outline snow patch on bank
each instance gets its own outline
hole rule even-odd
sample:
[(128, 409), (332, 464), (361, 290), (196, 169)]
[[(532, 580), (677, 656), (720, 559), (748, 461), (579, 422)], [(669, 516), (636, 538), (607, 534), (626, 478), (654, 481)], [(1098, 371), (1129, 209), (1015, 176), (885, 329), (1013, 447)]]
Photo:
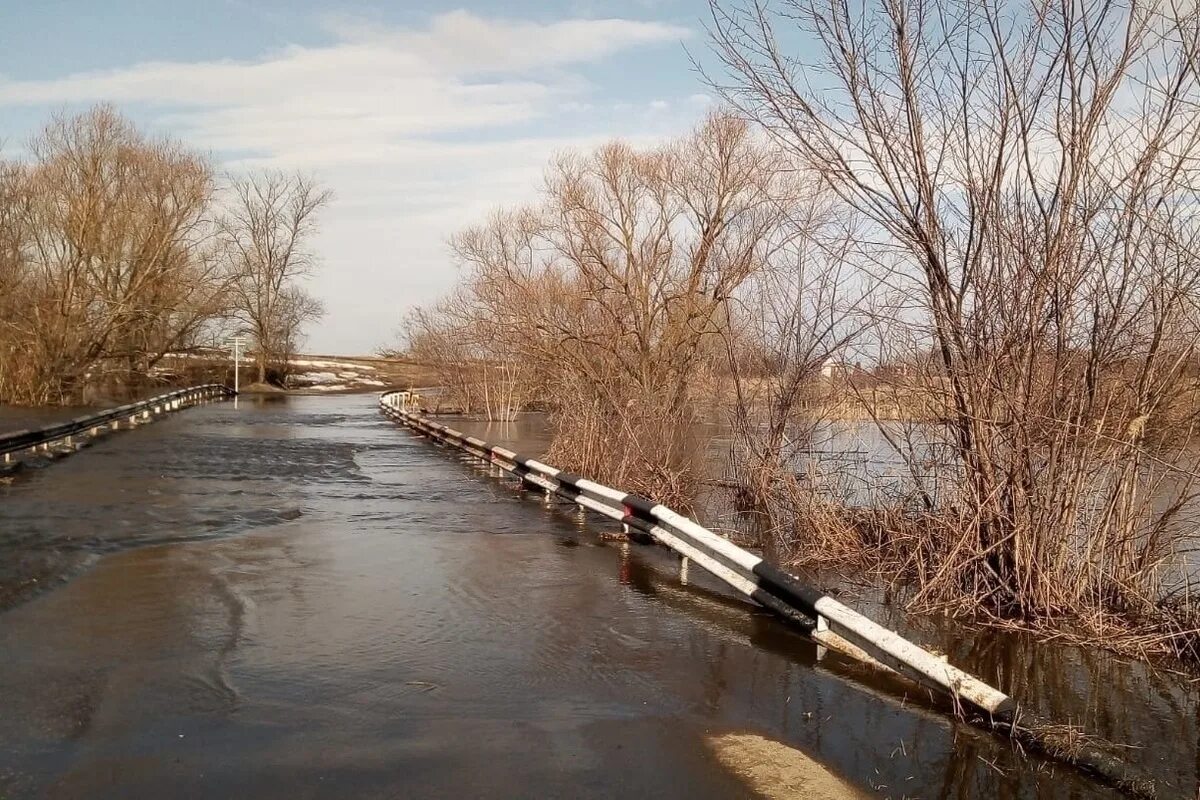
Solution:
[(322, 392), (353, 391), (357, 389), (386, 387), (387, 383), (375, 374), (377, 367), (349, 362), (314, 359), (294, 359), (288, 363), (294, 368), (308, 367), (307, 371), (295, 373), (288, 377), (288, 387)]
[(356, 372), (372, 372), (376, 371), (376, 367), (370, 365), (339, 361), (323, 360), (301, 359), (293, 359), (288, 362), (294, 367), (313, 367), (325, 369), (341, 369)]

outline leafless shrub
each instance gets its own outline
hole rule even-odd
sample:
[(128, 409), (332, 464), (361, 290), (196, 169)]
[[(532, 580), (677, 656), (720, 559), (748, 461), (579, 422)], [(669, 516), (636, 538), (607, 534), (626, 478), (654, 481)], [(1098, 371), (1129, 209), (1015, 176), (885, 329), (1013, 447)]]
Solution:
[[(870, 263), (894, 303), (887, 326), (899, 332), (877, 356), (912, 365), (905, 383), (925, 394), (936, 421), (925, 434), (948, 457), (938, 468), (942, 490), (880, 551), (909, 565), (918, 578), (920, 604), (1023, 619), (1117, 615), (1129, 620), (1163, 619), (1162, 597), (1180, 564), (1173, 556), (1186, 532), (1179, 519), (1193, 497), (1197, 319), (1200, 261), (1197, 252), (1197, 19), (1195, 7), (1163, 4), (1002, 2), (780, 0), (772, 5), (713, 3), (711, 34), (732, 81), (717, 85), (872, 227), (867, 236), (885, 247)], [(797, 29), (811, 50), (804, 61), (783, 47)], [(911, 449), (895, 448), (918, 471)]]
[(729, 416), (732, 438), (731, 456), (726, 471), (738, 491), (739, 506), (762, 515), (758, 528), (770, 531), (794, 524), (814, 533), (809, 544), (830, 553), (845, 553), (850, 541), (842, 541), (847, 531), (830, 513), (837, 504), (835, 498), (818, 494), (831, 488), (828, 474), (817, 484), (811, 454), (839, 398), (831, 368), (848, 353), (870, 323), (869, 308), (874, 288), (872, 278), (857, 266), (853, 219), (841, 213), (815, 175), (806, 175), (807, 180), (794, 180), (788, 225), (779, 227), (775, 245), (742, 287), (729, 311), (726, 340), (727, 369), (733, 395)]
[(461, 288), (442, 302), (430, 308), (415, 308), (403, 321), (408, 356), (432, 366), (441, 388), (438, 401), (469, 414), (480, 409), (488, 420), (512, 421), (532, 395), (536, 381), (528, 363), (520, 357), (513, 332), (498, 329), (487, 291), (478, 286)]

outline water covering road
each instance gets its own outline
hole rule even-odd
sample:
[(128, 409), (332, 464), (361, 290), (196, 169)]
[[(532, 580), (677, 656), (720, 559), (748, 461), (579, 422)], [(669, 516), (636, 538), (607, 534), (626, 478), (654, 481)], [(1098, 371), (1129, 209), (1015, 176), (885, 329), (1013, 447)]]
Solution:
[(757, 791), (713, 754), (714, 736), (751, 732), (804, 752), (873, 797), (1110, 797), (1116, 795), (1067, 770), (1018, 756), (1004, 742), (953, 723), (857, 666), (818, 652), (807, 640), (696, 576), (682, 585), (674, 558), (666, 551), (601, 541), (610, 524), (540, 500), (395, 427), (378, 415), (372, 395), (211, 404), (114, 437), (0, 490), (0, 579), (10, 601), (0, 620), (0, 797), (751, 797)]

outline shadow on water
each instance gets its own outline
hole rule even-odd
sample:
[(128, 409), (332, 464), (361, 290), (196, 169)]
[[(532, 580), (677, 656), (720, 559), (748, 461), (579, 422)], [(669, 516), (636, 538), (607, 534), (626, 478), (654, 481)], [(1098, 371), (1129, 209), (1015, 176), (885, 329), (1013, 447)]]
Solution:
[[(706, 752), (705, 737), (728, 731), (752, 731), (799, 748), (876, 797), (1083, 798), (1115, 796), (1075, 773), (1019, 756), (1007, 743), (954, 723), (927, 697), (829, 653), (732, 596), (695, 568), (685, 585), (670, 552), (600, 540), (612, 525), (538, 498), (390, 425), (375, 412), (373, 397), (352, 395), (204, 406), (106, 440), (0, 491), (0, 580), (16, 603), (0, 615), (0, 796), (109, 797), (147, 796), (366, 797), (382, 796), (737, 797), (752, 793)], [(951, 657), (1035, 698), (1041, 709), (1142, 745), (1130, 755), (1165, 781), (1162, 797), (1196, 794), (1196, 697), (1183, 683), (1099, 654), (990, 634), (964, 634), (921, 620), (918, 635), (944, 641)], [(12, 591), (22, 559), (38, 560), (54, 591)], [(536, 453), (541, 431), (488, 436)]]

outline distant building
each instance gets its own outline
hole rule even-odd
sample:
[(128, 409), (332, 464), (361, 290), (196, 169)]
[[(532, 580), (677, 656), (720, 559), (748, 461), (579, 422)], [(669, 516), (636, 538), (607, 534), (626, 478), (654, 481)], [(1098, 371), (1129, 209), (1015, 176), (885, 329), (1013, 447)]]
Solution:
[(822, 376), (827, 378), (840, 377), (846, 377), (861, 374), (863, 370), (860, 363), (856, 362), (852, 363), (847, 361), (830, 358), (825, 361), (822, 366), (820, 371)]

